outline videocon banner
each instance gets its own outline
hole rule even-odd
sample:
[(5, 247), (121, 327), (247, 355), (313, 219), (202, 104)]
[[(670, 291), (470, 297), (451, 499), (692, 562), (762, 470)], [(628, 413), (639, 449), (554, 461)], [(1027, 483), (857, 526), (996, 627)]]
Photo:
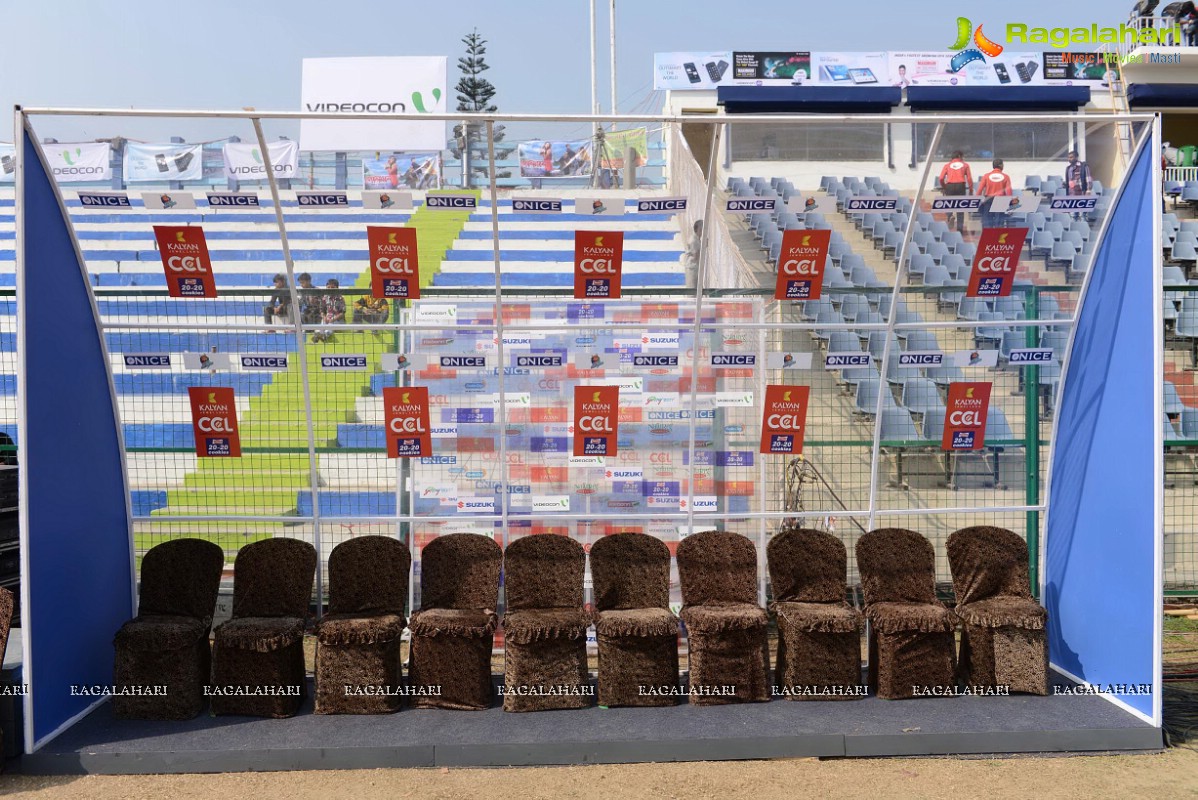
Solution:
[(654, 53), (654, 90), (709, 90), (721, 85), (730, 85), (732, 76), (731, 70), (732, 56), (731, 51), (695, 52), (682, 52)]
[(568, 142), (533, 141), (521, 142), (518, 146), (521, 177), (531, 178), (587, 176), (591, 174), (591, 139)]
[(0, 183), (11, 183), (15, 181), (15, 149), (13, 145), (9, 144), (0, 144)]
[(377, 116), (379, 119), (325, 120), (301, 120), (300, 140), (305, 151), (334, 151), (363, 150), (388, 152), (393, 150), (424, 151), (443, 149), (446, 143), (446, 126), (444, 121), (413, 121), (426, 114), (444, 114), (447, 110), (447, 57), (417, 57), (305, 58), (302, 65), (301, 109), (306, 112)]
[(811, 57), (811, 73), (816, 84), (828, 86), (871, 86), (884, 85), (888, 79), (886, 52), (812, 52)]
[(152, 144), (127, 142), (124, 150), (123, 163), (123, 178), (128, 182), (182, 181), (198, 181), (202, 179), (202, 146), (183, 144)]
[(604, 132), (604, 147), (606, 152), (601, 154), (600, 161), (601, 167), (611, 169), (624, 169), (627, 152), (631, 148), (634, 152), (634, 165), (641, 168), (647, 164), (647, 127), (622, 131)]
[(383, 158), (363, 159), (362, 163), (363, 177), (362, 187), (369, 190), (392, 190), (401, 188), (416, 189), (441, 189), (441, 157), (439, 153), (422, 153), (400, 154), (396, 153)]
[[(227, 142), (223, 148), (225, 176), (242, 181), (266, 180), (266, 167), (258, 144)], [(295, 178), (298, 171), (298, 144), (293, 141), (277, 141), (268, 144), (268, 152), (275, 176), (278, 180)]]
[(110, 145), (106, 142), (92, 143), (52, 143), (43, 145), (44, 151), (54, 177), (60, 183), (64, 182), (111, 181)]

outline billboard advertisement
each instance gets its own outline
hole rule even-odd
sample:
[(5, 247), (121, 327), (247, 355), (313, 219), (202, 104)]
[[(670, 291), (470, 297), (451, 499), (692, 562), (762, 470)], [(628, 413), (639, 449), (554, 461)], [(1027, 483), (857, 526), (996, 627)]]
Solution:
[(816, 84), (828, 86), (872, 86), (885, 85), (888, 76), (886, 52), (812, 52), (811, 57), (811, 73)]
[(587, 176), (591, 174), (591, 156), (592, 140), (586, 139), (568, 142), (554, 142), (542, 140), (522, 142), (518, 145), (518, 153), (521, 177), (532, 178), (550, 178)]
[(954, 54), (946, 51), (930, 51), (926, 52), (888, 52), (888, 83), (892, 86), (904, 88), (911, 86), (948, 86), (965, 85), (968, 74), (952, 72), (950, 64)]
[(1043, 79), (1049, 82), (1082, 83), (1099, 82), (1105, 85), (1109, 81), (1108, 74), (1114, 67), (1103, 60), (1103, 54), (1096, 52), (1058, 52), (1042, 52)]
[(799, 84), (809, 82), (812, 77), (811, 69), (812, 65), (811, 53), (804, 51), (734, 51), (733, 56), (733, 82), (738, 85), (782, 85)]
[(163, 267), (169, 295), (173, 297), (217, 297), (217, 292), (210, 257), (203, 228), (199, 226), (155, 226), (153, 228)]
[(1045, 77), (1043, 54), (1039, 52), (1014, 52), (1006, 49), (999, 57), (990, 59), (973, 61), (966, 65), (962, 71), (966, 76), (966, 82), (973, 86), (1005, 86), (1042, 85)]
[[(302, 62), (301, 109), (307, 112), (365, 115), (379, 119), (327, 120), (301, 120), (300, 139), (303, 149), (309, 151), (390, 150), (440, 150), (446, 145), (446, 127), (443, 121), (418, 121), (420, 115), (445, 113), (447, 109), (447, 58), (443, 56), (417, 57), (306, 58)], [(410, 119), (395, 119), (396, 115)]]
[(634, 166), (643, 167), (647, 162), (647, 129), (643, 127), (621, 131), (604, 132), (604, 146), (605, 152), (601, 153), (599, 160), (601, 168), (616, 169), (624, 169), (626, 156), (630, 148), (634, 154)]
[(126, 142), (123, 159), (123, 178), (128, 182), (182, 181), (197, 181), (202, 179), (202, 166), (201, 145), (171, 144), (150, 144)]
[(687, 51), (687, 52), (654, 53), (654, 90), (711, 90), (720, 85), (729, 85), (732, 81), (731, 65), (733, 60), (731, 51), (717, 51), (703, 52)]
[(44, 145), (44, 152), (54, 178), (59, 182), (110, 181), (112, 176), (110, 157), (110, 146), (107, 142), (91, 143), (49, 143)]
[(426, 153), (392, 154), (388, 156), (374, 159), (363, 158), (362, 163), (363, 176), (362, 187), (369, 190), (392, 190), (402, 188), (419, 190), (437, 189), (441, 188), (441, 153)]
[[(243, 181), (258, 180), (267, 180), (265, 163), (259, 145), (248, 143), (226, 142), (223, 147), (225, 177)], [(268, 143), (268, 153), (273, 171), (276, 179), (292, 179), (296, 177), (298, 169), (298, 146), (296, 142), (284, 140)]]

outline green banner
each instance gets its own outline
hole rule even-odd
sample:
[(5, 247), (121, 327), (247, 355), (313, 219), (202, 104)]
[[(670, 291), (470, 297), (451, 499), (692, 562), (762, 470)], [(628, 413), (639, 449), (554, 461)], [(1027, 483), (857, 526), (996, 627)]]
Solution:
[(604, 132), (604, 146), (606, 151), (600, 161), (601, 167), (609, 169), (624, 169), (626, 154), (630, 147), (634, 150), (634, 164), (638, 167), (644, 167), (647, 162), (647, 129), (643, 127), (628, 130)]

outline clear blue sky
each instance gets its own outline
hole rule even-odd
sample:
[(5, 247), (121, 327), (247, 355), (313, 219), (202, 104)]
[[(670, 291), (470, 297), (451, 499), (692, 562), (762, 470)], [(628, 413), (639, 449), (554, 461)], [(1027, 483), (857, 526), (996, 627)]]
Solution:
[[(239, 109), (286, 110), (299, 108), (301, 58), (322, 56), (449, 55), (449, 92), (457, 81), (456, 59), (462, 52), (461, 37), (475, 27), (488, 39), (489, 79), (497, 86), (499, 108), (505, 112), (586, 113), (590, 107), (588, 0), (456, 0), (452, 2), (378, 2), (363, 0), (294, 0), (274, 3), (222, 0), (170, 3), (141, 0), (11, 0), (3, 5), (4, 34), (0, 48), (0, 108), (11, 109), (13, 105)], [(1001, 42), (1008, 21), (1043, 27), (1113, 26), (1126, 19), (1133, 0), (1096, 0), (1087, 3), (1034, 0), (961, 0), (955, 3), (806, 0), (767, 4), (708, 0), (617, 0), (619, 110), (626, 112), (650, 100), (652, 55), (656, 51), (724, 49), (851, 50), (946, 49), (955, 37), (957, 15), (985, 24), (987, 34)], [(66, 119), (40, 122), (38, 133), (69, 141), (122, 134), (142, 140), (176, 133), (192, 138), (219, 138), (237, 125)], [(607, 0), (599, 0), (600, 101), (608, 109)], [(0, 140), (11, 141), (10, 124), (0, 124)], [(661, 102), (655, 97), (648, 111), (659, 111)], [(291, 132), (278, 124), (268, 134)]]

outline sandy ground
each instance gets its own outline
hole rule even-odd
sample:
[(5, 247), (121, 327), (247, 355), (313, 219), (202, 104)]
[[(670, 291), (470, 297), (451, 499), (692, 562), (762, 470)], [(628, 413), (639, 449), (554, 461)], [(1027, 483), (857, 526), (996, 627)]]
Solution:
[(596, 766), (562, 768), (381, 770), (169, 776), (93, 776), (74, 778), (0, 776), (0, 794), (6, 797), (116, 799), (210, 798), (267, 800), (409, 798), (425, 800), (473, 797), (569, 800), (573, 798), (716, 798), (720, 800), (813, 797), (831, 798), (894, 797), (946, 798), (1038, 796), (1048, 798), (1169, 798), (1198, 797), (1198, 751), (1174, 748), (1161, 754), (983, 760), (937, 759), (825, 760)]

